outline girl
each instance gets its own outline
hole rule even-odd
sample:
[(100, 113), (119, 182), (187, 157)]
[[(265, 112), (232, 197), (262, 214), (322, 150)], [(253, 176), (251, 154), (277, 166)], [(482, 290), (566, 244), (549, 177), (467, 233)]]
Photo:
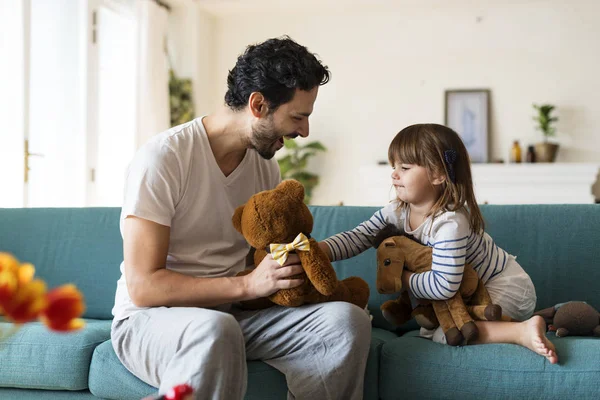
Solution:
[[(421, 242), (433, 248), (433, 262), (431, 271), (414, 274), (406, 270), (402, 277), (404, 287), (409, 288), (412, 295), (420, 299), (445, 300), (453, 296), (460, 285), (465, 263), (470, 263), (484, 282), (493, 301), (502, 307), (503, 313), (520, 322), (490, 321), (475, 321), (480, 333), (475, 343), (512, 343), (521, 345), (545, 357), (553, 364), (558, 361), (554, 345), (545, 337), (545, 323), (540, 316), (532, 316), (536, 303), (535, 289), (530, 278), (517, 262), (515, 258), (496, 245), (490, 236), (484, 232), (484, 221), (475, 199), (467, 150), (457, 133), (445, 126), (434, 124), (420, 124), (407, 127), (396, 135), (389, 147), (388, 157), (393, 169), (391, 177), (397, 195), (397, 199), (352, 230), (335, 235), (318, 244), (334, 261), (352, 257), (368, 249), (377, 232), (387, 224), (394, 224)], [(444, 342), (444, 334), (439, 327), (435, 332), (422, 330), (422, 336), (431, 337), (437, 342)]]

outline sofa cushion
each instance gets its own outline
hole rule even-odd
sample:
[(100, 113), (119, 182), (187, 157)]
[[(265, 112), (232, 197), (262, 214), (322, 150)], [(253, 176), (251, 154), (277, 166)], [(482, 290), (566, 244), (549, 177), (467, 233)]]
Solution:
[(562, 205), (485, 205), (480, 207), (486, 221), (486, 229), (497, 244), (513, 255), (517, 256), (517, 260), (532, 279), (537, 291), (537, 310), (570, 300), (584, 300), (600, 310), (600, 293), (596, 284), (600, 281), (600, 248), (598, 244), (600, 237), (600, 205), (590, 204), (574, 204)]
[(24, 389), (4, 388), (0, 388), (0, 399), (36, 400), (99, 400), (87, 390), (77, 391), (56, 391), (36, 389)]
[(368, 357), (364, 380), (364, 399), (380, 400), (379, 388), (380, 380), (380, 374), (381, 352), (384, 344), (395, 339), (399, 336), (386, 330), (373, 327), (372, 332), (371, 344)]
[[(128, 371), (121, 363), (113, 350), (111, 341), (107, 341), (95, 348), (90, 369), (89, 380), (89, 387), (92, 394), (105, 399), (126, 400), (136, 400), (157, 392), (157, 389), (141, 381)], [(287, 397), (287, 387), (285, 376), (274, 368), (260, 361), (248, 361), (248, 386), (245, 400), (276, 400)], [(397, 337), (394, 333), (374, 328), (372, 338), (365, 379), (364, 399), (378, 400), (379, 370), (379, 358), (381, 349), (384, 343)]]
[[(3, 340), (0, 345), (0, 387), (7, 387), (31, 389), (64, 390), (82, 390), (88, 388), (88, 372), (94, 349), (101, 343), (107, 340), (110, 335), (110, 321), (87, 320), (87, 326), (82, 330), (77, 332), (64, 334), (51, 332), (40, 323), (32, 323), (23, 325), (15, 334)], [(6, 330), (10, 328), (10, 323), (0, 322), (0, 330)]]
[[(90, 369), (89, 384), (91, 393), (98, 397), (106, 399), (125, 400), (138, 400), (146, 396), (157, 393), (157, 389), (140, 380), (131, 373), (122, 365), (112, 347), (111, 341), (107, 341), (96, 348)], [(287, 391), (285, 377), (274, 368), (262, 362), (251, 360), (248, 364), (248, 388), (246, 400), (273, 400), (285, 398)]]
[(419, 337), (417, 332), (412, 332), (404, 336), (384, 344), (381, 355), (382, 361), (380, 369), (380, 395), (382, 400), (420, 398), (503, 399), (510, 398), (537, 398), (541, 399), (562, 398), (582, 399), (597, 396), (600, 377), (600, 339), (571, 337), (557, 338), (552, 334), (547, 335), (556, 346), (561, 363), (552, 365), (542, 357), (523, 347), (507, 344), (476, 345), (453, 347), (436, 343)]
[(120, 264), (123, 260), (122, 241), (119, 230), (119, 208), (40, 208), (0, 209), (0, 251), (13, 253), (20, 261), (33, 263), (36, 268), (36, 275), (45, 281), (50, 288), (67, 283), (74, 283), (84, 295), (86, 303), (85, 318), (102, 319), (112, 319), (111, 309), (113, 308), (117, 281), (120, 276)]
[(140, 380), (133, 375), (125, 368), (116, 355), (113, 349), (111, 340), (108, 340), (96, 347), (93, 355), (89, 373), (89, 388), (91, 393), (96, 396), (106, 399), (138, 400), (144, 397), (156, 392), (156, 389)]

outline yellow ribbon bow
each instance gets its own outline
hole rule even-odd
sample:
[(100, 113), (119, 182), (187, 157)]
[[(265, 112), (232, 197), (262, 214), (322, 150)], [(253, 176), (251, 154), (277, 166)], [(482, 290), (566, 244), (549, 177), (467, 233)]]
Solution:
[(279, 264), (283, 266), (287, 259), (288, 253), (295, 250), (304, 251), (308, 251), (310, 248), (310, 244), (309, 240), (303, 233), (299, 233), (296, 237), (293, 242), (286, 244), (270, 244), (270, 251), (274, 260), (276, 260)]

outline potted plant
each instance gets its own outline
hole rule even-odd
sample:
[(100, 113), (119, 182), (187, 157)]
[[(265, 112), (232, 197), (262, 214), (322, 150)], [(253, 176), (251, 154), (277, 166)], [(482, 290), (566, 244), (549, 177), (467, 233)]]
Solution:
[(172, 69), (169, 72), (169, 90), (171, 126), (176, 126), (187, 122), (194, 119), (194, 106), (192, 96), (192, 84), (191, 79), (177, 77)]
[(300, 144), (294, 140), (289, 140), (285, 139), (284, 144), (286, 151), (284, 156), (278, 159), (282, 179), (294, 179), (298, 181), (304, 186), (305, 192), (305, 196), (304, 203), (309, 204), (312, 196), (312, 192), (319, 182), (319, 176), (313, 173), (306, 171), (308, 160), (319, 152), (326, 151), (326, 149), (320, 142), (316, 141), (310, 142), (304, 145)]
[(555, 109), (555, 106), (550, 104), (544, 104), (540, 105), (532, 104), (537, 113), (533, 118), (537, 124), (536, 129), (541, 130), (545, 141), (535, 144), (536, 162), (554, 162), (559, 146), (557, 143), (552, 143), (548, 142), (548, 138), (554, 136), (556, 133), (556, 128), (552, 125), (559, 119), (556, 117), (551, 115), (553, 110)]

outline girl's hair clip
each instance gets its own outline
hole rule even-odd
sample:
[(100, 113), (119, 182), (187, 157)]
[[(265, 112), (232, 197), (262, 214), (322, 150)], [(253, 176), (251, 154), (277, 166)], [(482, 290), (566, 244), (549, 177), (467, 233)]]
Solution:
[(456, 183), (454, 165), (457, 159), (457, 152), (453, 149), (449, 149), (444, 151), (444, 159), (448, 173), (449, 176), (452, 183)]

